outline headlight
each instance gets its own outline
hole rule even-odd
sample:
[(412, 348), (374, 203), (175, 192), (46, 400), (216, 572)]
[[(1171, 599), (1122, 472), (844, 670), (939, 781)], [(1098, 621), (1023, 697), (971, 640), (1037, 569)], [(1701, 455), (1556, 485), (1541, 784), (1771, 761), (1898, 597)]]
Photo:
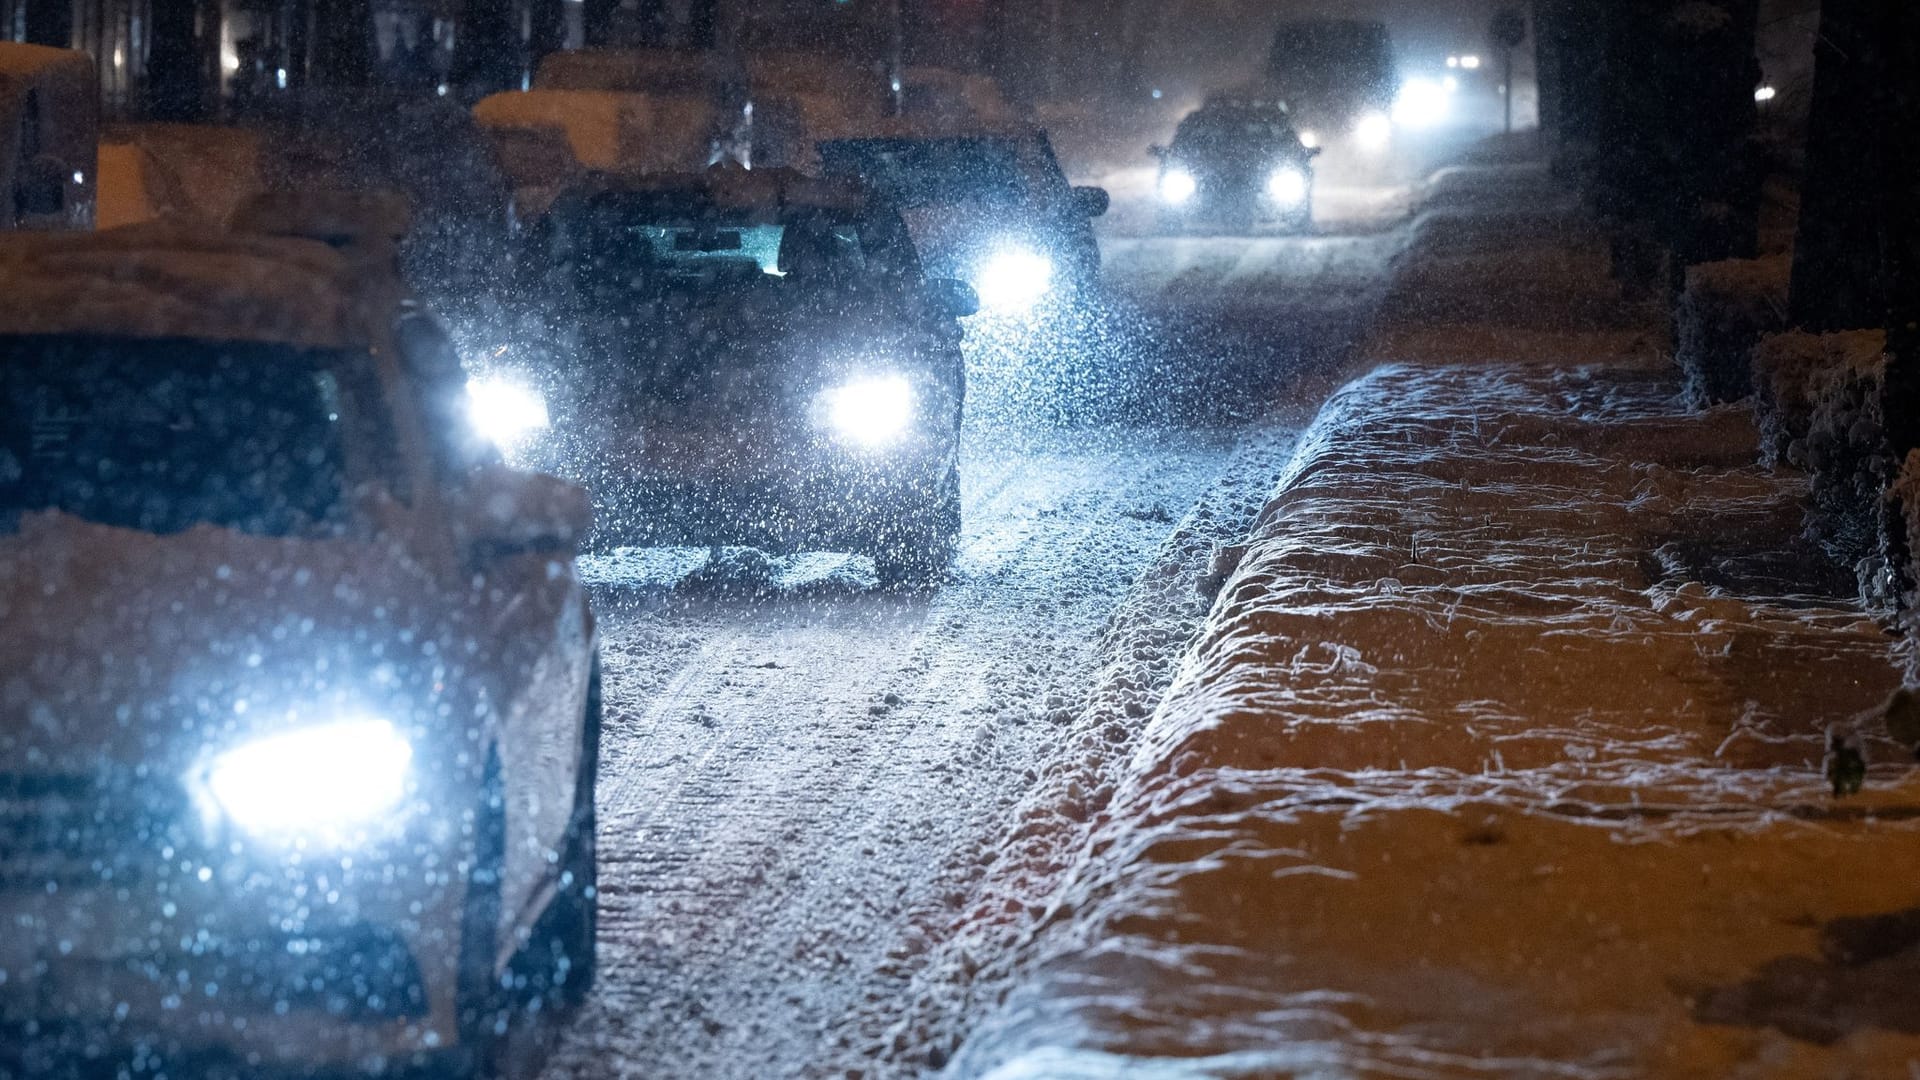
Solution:
[(1354, 136), (1359, 145), (1365, 150), (1376, 151), (1384, 149), (1392, 139), (1392, 122), (1387, 113), (1378, 111), (1370, 111), (1362, 116), (1355, 127)]
[(1276, 205), (1288, 209), (1297, 208), (1305, 202), (1308, 192), (1308, 178), (1304, 171), (1294, 166), (1284, 166), (1277, 169), (1270, 175), (1267, 185), (1267, 193)]
[(1054, 261), (1043, 254), (1025, 248), (1016, 248), (1002, 251), (992, 256), (981, 267), (973, 285), (984, 306), (993, 309), (1024, 309), (1038, 302), (1052, 289), (1055, 273)]
[(205, 777), (206, 790), (224, 818), (239, 829), (260, 838), (325, 843), (348, 843), (390, 818), (405, 796), (412, 757), (412, 745), (387, 720), (357, 717), (265, 736), (228, 750), (213, 759)]
[(1312, 149), (1316, 148), (1320, 145), (1319, 134), (1312, 130), (1302, 130), (1298, 132), (1298, 137), (1301, 145), (1308, 149)]
[(535, 433), (548, 427), (550, 419), (546, 401), (539, 392), (515, 380), (498, 376), (488, 376), (471, 379), (467, 387), (469, 417), (476, 431), (503, 450), (512, 450)]
[(1403, 84), (1394, 105), (1392, 121), (1402, 127), (1415, 130), (1437, 127), (1448, 119), (1452, 105), (1450, 94), (1444, 83), (1425, 78), (1410, 78)]
[(896, 442), (908, 429), (913, 421), (915, 406), (914, 392), (908, 380), (898, 373), (857, 379), (828, 390), (821, 396), (825, 423), (837, 439), (863, 448), (874, 449)]
[(1182, 168), (1173, 168), (1167, 170), (1161, 177), (1159, 183), (1159, 195), (1166, 202), (1172, 205), (1181, 205), (1190, 200), (1197, 191), (1197, 180), (1191, 172)]

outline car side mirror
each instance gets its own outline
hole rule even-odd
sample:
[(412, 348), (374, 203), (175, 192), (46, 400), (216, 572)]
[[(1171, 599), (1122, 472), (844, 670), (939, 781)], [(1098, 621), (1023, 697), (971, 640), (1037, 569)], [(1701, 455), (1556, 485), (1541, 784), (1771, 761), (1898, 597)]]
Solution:
[(965, 281), (944, 278), (930, 281), (927, 288), (928, 297), (935, 307), (949, 317), (957, 320), (973, 316), (980, 310), (981, 302), (975, 289)]
[(1111, 206), (1111, 195), (1102, 187), (1075, 187), (1072, 192), (1073, 203), (1077, 211), (1087, 218), (1097, 218), (1106, 214)]
[(554, 477), (491, 463), (474, 469), (466, 478), (457, 516), (468, 550), (479, 560), (529, 553), (572, 556), (593, 526), (592, 502), (584, 489)]
[(1307, 157), (1311, 159), (1319, 157), (1323, 152), (1323, 148), (1319, 146), (1306, 147)]

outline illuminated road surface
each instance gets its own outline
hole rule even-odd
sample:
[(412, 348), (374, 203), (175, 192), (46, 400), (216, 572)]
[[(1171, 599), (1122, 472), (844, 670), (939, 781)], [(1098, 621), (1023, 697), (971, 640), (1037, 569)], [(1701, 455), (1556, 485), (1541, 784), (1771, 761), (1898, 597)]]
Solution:
[[(1063, 736), (1085, 705), (1105, 631), (1130, 592), (1148, 585), (1177, 598), (1195, 593), (1212, 543), (1237, 537), (1270, 476), (1260, 469), (1232, 470), (1250, 449), (1275, 454), (1340, 378), (1339, 362), (1384, 285), (1407, 192), (1380, 190), (1347, 235), (1258, 239), (1106, 237), (1110, 279), (1124, 306), (1161, 320), (1157, 344), (1128, 346), (1140, 401), (1190, 403), (1133, 423), (1108, 417), (1076, 427), (1020, 419), (1047, 414), (1046, 403), (993, 396), (1049, 393), (977, 378), (964, 457), (966, 535), (952, 584), (924, 598), (871, 592), (864, 566), (828, 556), (766, 564), (736, 554), (724, 574), (700, 573), (701, 551), (629, 551), (590, 561), (605, 631), (606, 727), (600, 796), (602, 920), (600, 981), (590, 1003), (559, 1032), (542, 1074), (551, 1077), (913, 1076), (930, 1071), (945, 1050), (920, 1044), (911, 1015), (975, 973), (927, 966), (945, 930), (973, 912), (969, 888), (1008, 840), (1018, 799), (1069, 749)], [(1186, 546), (1168, 549), (1168, 537), (1198, 503), (1212, 507), (1189, 520)], [(1176, 656), (1181, 640), (1169, 630), (1159, 649)], [(1001, 913), (1013, 925), (1031, 913)]]

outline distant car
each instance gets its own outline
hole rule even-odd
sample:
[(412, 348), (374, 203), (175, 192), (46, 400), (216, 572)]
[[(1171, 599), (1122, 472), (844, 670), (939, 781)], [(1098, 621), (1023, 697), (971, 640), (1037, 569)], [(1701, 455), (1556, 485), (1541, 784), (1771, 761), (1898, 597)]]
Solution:
[(1347, 146), (1368, 154), (1387, 150), (1393, 139), (1392, 113), (1398, 88), (1397, 67), (1390, 34), (1384, 23), (1353, 19), (1317, 18), (1284, 22), (1275, 30), (1265, 78), (1272, 94), (1285, 101), (1303, 138), (1309, 145), (1322, 147)]
[(67, 1058), (199, 1076), (198, 1062), (245, 1062), (253, 1074), (419, 1061), (487, 1071), (509, 995), (501, 973), (516, 971), (547, 1005), (578, 1000), (594, 976), (594, 788), (599, 728), (595, 626), (574, 568), (573, 543), (591, 524), (585, 493), (558, 480), (506, 469), (466, 421), (465, 376), (437, 324), (379, 263), (314, 240), (146, 225), (99, 233), (0, 238), (0, 532), (0, 680), (6, 703), (0, 733), (0, 1071), (34, 1072)]
[(1091, 291), (1099, 282), (1100, 254), (1090, 222), (1108, 210), (1109, 195), (1098, 187), (1072, 187), (1061, 170), (1045, 132), (1028, 124), (1009, 123), (956, 131), (908, 120), (867, 133), (821, 142), (818, 151), (827, 174), (858, 178), (901, 209), (932, 275), (969, 281), (988, 312), (1019, 313), (1053, 297)]
[(1313, 158), (1319, 151), (1304, 144), (1281, 104), (1256, 98), (1233, 96), (1216, 98), (1181, 120), (1171, 146), (1155, 149), (1160, 161), (1157, 188), (1163, 225), (1176, 230), (1201, 221), (1244, 230), (1262, 221), (1273, 221), (1290, 230), (1303, 230), (1311, 226), (1314, 183)]
[[(579, 332), (576, 355), (555, 357), (556, 371), (500, 366), (503, 399), (526, 403), (518, 414), (503, 409), (501, 433), (519, 456), (584, 484), (595, 494), (599, 544), (746, 545), (773, 552), (832, 551), (870, 555), (885, 585), (922, 585), (938, 580), (952, 560), (960, 527), (959, 435), (965, 388), (960, 323), (979, 303), (964, 283), (927, 280), (900, 217), (854, 185), (775, 170), (724, 169), (691, 176), (593, 179), (563, 194), (534, 232), (535, 259)], [(515, 431), (513, 415), (536, 416), (543, 423)]]

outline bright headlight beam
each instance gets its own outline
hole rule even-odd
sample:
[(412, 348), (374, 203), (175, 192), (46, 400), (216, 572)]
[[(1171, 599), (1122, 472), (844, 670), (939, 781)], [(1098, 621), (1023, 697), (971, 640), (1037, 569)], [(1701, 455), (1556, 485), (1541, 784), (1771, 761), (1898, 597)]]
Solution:
[(265, 838), (325, 841), (342, 841), (387, 819), (404, 799), (413, 752), (409, 741), (388, 721), (376, 718), (352, 718), (263, 736), (219, 754), (205, 776), (209, 794), (227, 820), (244, 832)]
[(536, 432), (549, 428), (551, 422), (546, 401), (539, 392), (516, 380), (498, 376), (472, 378), (467, 385), (469, 416), (475, 430), (504, 450), (511, 450)]
[(1318, 134), (1312, 130), (1303, 130), (1297, 133), (1301, 145), (1309, 149), (1313, 149), (1319, 147), (1320, 141)]
[(974, 282), (975, 289), (983, 305), (989, 309), (1018, 310), (1030, 307), (1042, 299), (1052, 289), (1055, 272), (1054, 262), (1045, 255), (1031, 250), (1017, 248), (1002, 251), (989, 258), (981, 267)]
[(1282, 166), (1271, 174), (1267, 183), (1267, 193), (1274, 203), (1284, 209), (1297, 208), (1306, 201), (1308, 190), (1308, 178), (1302, 170), (1293, 166)]
[(1354, 138), (1362, 149), (1370, 151), (1384, 150), (1392, 139), (1392, 120), (1385, 112), (1371, 111), (1361, 117), (1354, 130)]
[(1192, 198), (1197, 191), (1197, 180), (1191, 172), (1185, 169), (1174, 168), (1166, 171), (1159, 181), (1159, 195), (1166, 202), (1172, 205), (1182, 205)]
[(915, 405), (913, 389), (905, 377), (897, 373), (857, 379), (828, 390), (824, 395), (825, 419), (833, 434), (842, 441), (867, 449), (880, 448), (897, 441), (909, 428), (913, 420)]
[(1428, 129), (1438, 126), (1447, 120), (1451, 111), (1451, 98), (1444, 84), (1431, 79), (1417, 77), (1409, 79), (1404, 83), (1395, 102), (1391, 120), (1398, 126), (1414, 130)]

